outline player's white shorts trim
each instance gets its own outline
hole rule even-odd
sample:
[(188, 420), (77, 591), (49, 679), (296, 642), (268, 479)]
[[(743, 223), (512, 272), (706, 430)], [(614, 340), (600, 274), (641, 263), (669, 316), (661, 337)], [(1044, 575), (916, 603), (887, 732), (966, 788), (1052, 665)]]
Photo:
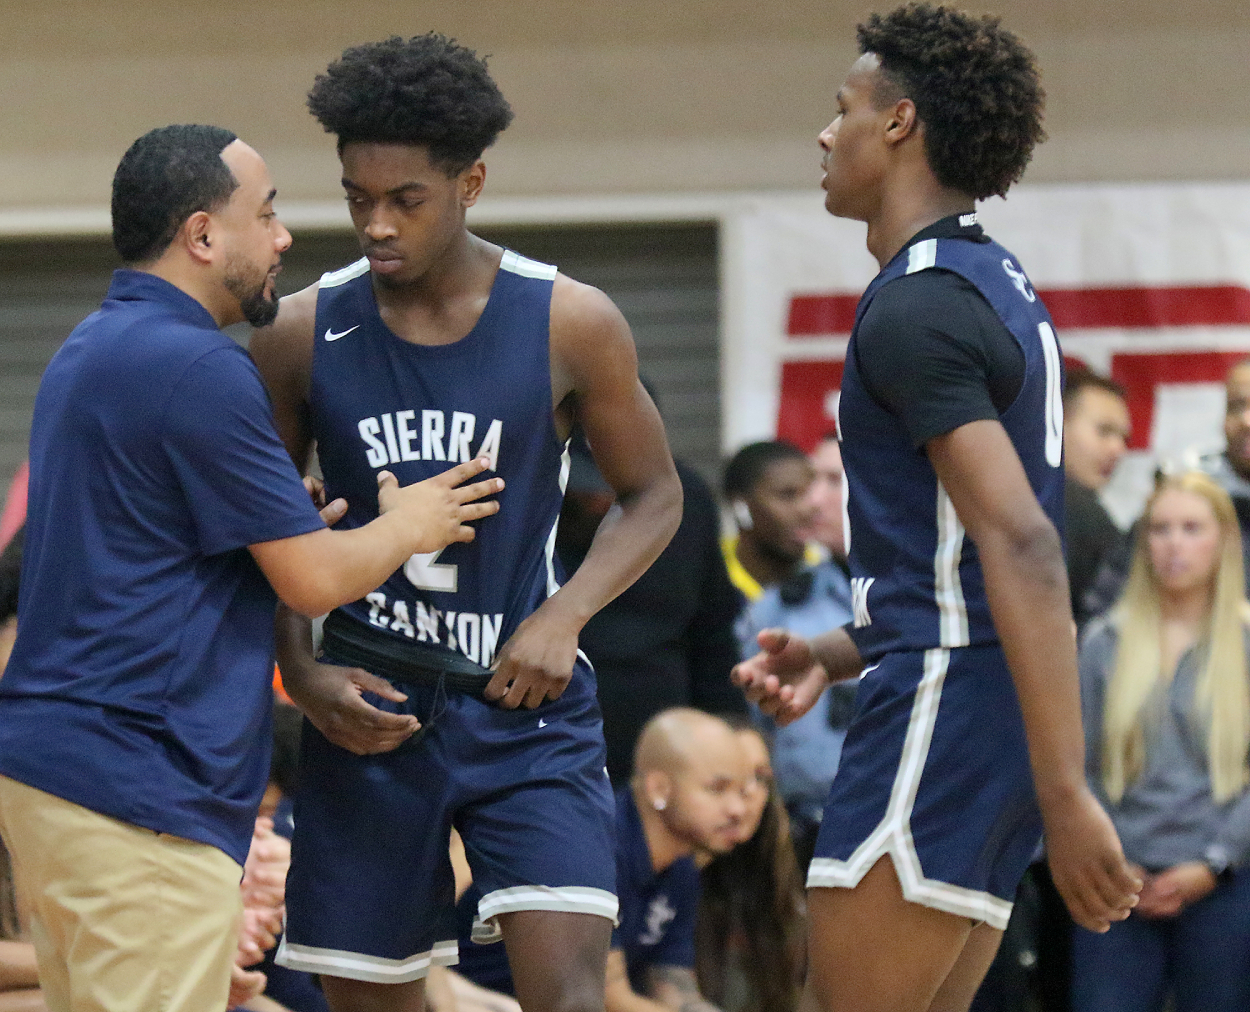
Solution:
[(425, 978), (431, 966), (450, 966), (458, 963), (458, 942), (454, 939), (437, 942), (429, 951), (411, 956), (405, 959), (392, 959), (356, 953), (288, 943), (284, 937), (275, 956), (275, 963), (293, 970), (385, 984), (402, 983)]
[(498, 915), (510, 912), (540, 910), (592, 914), (610, 919), (614, 927), (618, 925), (619, 901), (613, 893), (592, 887), (554, 887), (527, 885), (497, 890), (485, 895), (480, 901), (471, 936), (474, 942), (488, 943), (500, 940), (502, 936), (497, 920)]
[(918, 685), (898, 769), (884, 819), (846, 861), (819, 857), (812, 860), (807, 880), (807, 888), (826, 887), (854, 888), (883, 855), (890, 854), (906, 900), (985, 923), (999, 930), (1006, 928), (1013, 904), (991, 894), (924, 878), (909, 824), (911, 814), (935, 726), (942, 689), (950, 661), (949, 649), (932, 649), (925, 652), (923, 675)]

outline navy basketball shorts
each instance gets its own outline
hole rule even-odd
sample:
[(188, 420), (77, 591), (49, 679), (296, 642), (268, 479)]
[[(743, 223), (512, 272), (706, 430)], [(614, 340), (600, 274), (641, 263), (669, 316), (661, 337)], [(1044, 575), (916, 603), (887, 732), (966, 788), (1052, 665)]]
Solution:
[(807, 880), (808, 887), (854, 887), (883, 855), (891, 857), (906, 900), (1004, 929), (1007, 924), (1018, 884), (1039, 844), (1041, 829), (1020, 706), (1000, 645), (892, 653), (865, 671), (858, 689), (855, 711), (823, 818)]
[(422, 737), (381, 755), (357, 756), (332, 744), (305, 720), (290, 872), (286, 892), (287, 928), (275, 961), (292, 969), (380, 983), (400, 983), (423, 978), (431, 965), (453, 965), (458, 961), (454, 879), (449, 857), (449, 832), (453, 824), (462, 836), (475, 883), (483, 893), (478, 916), (488, 930), (501, 913), (537, 910), (592, 914), (616, 921), (614, 800), (606, 772), (601, 720), (592, 671), (580, 658), (565, 695), (536, 709), (507, 710), (460, 693), (404, 684), (409, 701), (398, 705), (366, 695), (378, 708), (416, 714), (426, 730)]

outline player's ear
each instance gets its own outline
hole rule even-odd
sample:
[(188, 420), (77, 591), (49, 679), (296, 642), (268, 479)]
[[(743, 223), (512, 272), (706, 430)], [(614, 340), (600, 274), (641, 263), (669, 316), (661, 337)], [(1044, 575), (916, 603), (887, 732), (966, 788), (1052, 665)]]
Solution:
[(916, 131), (918, 122), (915, 105), (911, 98), (903, 97), (896, 101), (890, 109), (889, 114), (885, 122), (885, 137), (888, 143), (897, 143), (912, 135)]
[(486, 167), (484, 162), (480, 159), (458, 176), (459, 201), (462, 207), (467, 208), (474, 205), (482, 193), (486, 176)]

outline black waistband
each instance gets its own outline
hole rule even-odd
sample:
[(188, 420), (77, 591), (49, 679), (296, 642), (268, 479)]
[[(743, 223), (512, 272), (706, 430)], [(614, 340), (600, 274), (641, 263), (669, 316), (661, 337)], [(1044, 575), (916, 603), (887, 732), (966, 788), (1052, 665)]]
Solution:
[(388, 636), (373, 635), (337, 610), (326, 616), (323, 632), (323, 648), (337, 662), (359, 667), (392, 681), (411, 683), (435, 687), (441, 680), (447, 689), (462, 692), (482, 699), (484, 690), (494, 673), (455, 652), (432, 648), (422, 644), (400, 641)]

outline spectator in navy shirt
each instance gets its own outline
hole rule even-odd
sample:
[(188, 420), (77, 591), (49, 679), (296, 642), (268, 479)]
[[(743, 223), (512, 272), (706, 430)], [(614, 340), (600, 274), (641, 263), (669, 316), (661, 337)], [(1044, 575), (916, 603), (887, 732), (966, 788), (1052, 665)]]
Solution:
[[(695, 977), (695, 928), (701, 882), (694, 855), (723, 855), (743, 840), (746, 826), (754, 767), (734, 730), (723, 720), (691, 708), (672, 708), (654, 716), (643, 728), (635, 752), (633, 781), (617, 793), (616, 852), (619, 925), (614, 931), (608, 959), (605, 998), (606, 1012), (717, 1012), (716, 1007), (701, 997)], [(514, 993), (502, 946), (469, 944), (469, 927), (480, 896), (471, 886), (459, 902), (461, 960), (458, 970), (475, 983), (499, 992)]]
[(16, 642), (0, 689), (0, 830), (13, 856), (17, 889), (29, 912), (48, 1007), (124, 1012), (203, 1012), (249, 998), (265, 980), (235, 967), (241, 875), (269, 768), (273, 617), (278, 599), (311, 616), (362, 596), (412, 555), (473, 537), (464, 521), (494, 513), (498, 506), (469, 502), (502, 486), (496, 479), (458, 490), (453, 486), (483, 469), (472, 463), (403, 490), (385, 471), (378, 477), (383, 516), (363, 528), (330, 531), (346, 505), (336, 501), (320, 516), (274, 429), (269, 399), (249, 356), (219, 328), (244, 320), (261, 327), (276, 317), (275, 275), (291, 237), (272, 210), (275, 192), (261, 156), (228, 131), (205, 125), (155, 129), (135, 142), (120, 162), (113, 184), (113, 241), (127, 268), (116, 272), (103, 307), (77, 327), (47, 367), (36, 401), (31, 435), (30, 482)]
[(620, 903), (620, 923), (614, 934), (608, 959), (605, 1003), (607, 1012), (646, 1012), (659, 1006), (679, 1012), (715, 1009), (700, 996), (694, 973), (694, 934), (699, 895), (699, 873), (693, 856), (698, 852), (717, 854), (726, 853), (742, 840), (749, 772), (745, 753), (734, 731), (724, 721), (695, 710), (678, 708), (660, 713), (645, 726), (637, 744), (632, 785), (617, 795), (617, 890)]

